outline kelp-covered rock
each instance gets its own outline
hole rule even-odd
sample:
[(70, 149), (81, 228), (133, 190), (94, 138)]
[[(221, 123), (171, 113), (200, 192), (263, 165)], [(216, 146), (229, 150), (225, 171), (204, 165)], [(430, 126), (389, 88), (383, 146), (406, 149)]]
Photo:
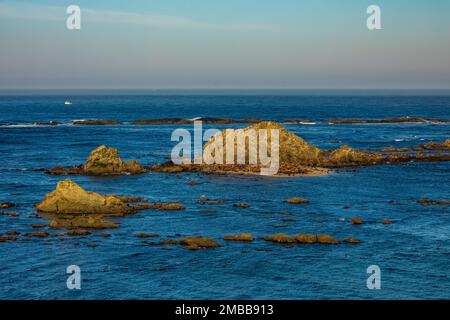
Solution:
[(56, 189), (46, 195), (42, 202), (36, 206), (37, 210), (43, 212), (57, 214), (105, 214), (122, 215), (132, 213), (132, 209), (128, 205), (118, 198), (113, 196), (104, 196), (94, 192), (85, 191), (77, 184), (68, 178), (67, 180), (58, 182)]
[(118, 151), (116, 148), (108, 147), (102, 145), (91, 152), (86, 162), (81, 165), (69, 168), (55, 167), (47, 171), (48, 174), (59, 175), (79, 175), (102, 176), (110, 175), (131, 174), (141, 174), (149, 171), (137, 161), (133, 160), (125, 162), (121, 159)]

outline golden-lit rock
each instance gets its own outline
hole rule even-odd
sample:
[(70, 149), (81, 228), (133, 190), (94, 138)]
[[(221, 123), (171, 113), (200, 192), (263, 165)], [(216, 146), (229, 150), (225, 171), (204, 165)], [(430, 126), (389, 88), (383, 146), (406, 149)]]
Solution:
[(243, 241), (253, 241), (254, 239), (254, 237), (249, 233), (240, 233), (238, 234), (226, 235), (222, 238), (225, 240)]
[(364, 222), (361, 218), (355, 217), (351, 218), (351, 220), (352, 224), (359, 225), (364, 224)]
[(186, 237), (181, 239), (179, 243), (189, 249), (194, 249), (211, 248), (215, 248), (219, 246), (219, 244), (214, 240), (212, 238), (200, 236), (196, 236), (194, 237)]
[(135, 160), (125, 162), (121, 159), (118, 151), (116, 148), (108, 147), (102, 145), (91, 152), (87, 160), (84, 164), (72, 167), (71, 168), (55, 167), (47, 171), (48, 174), (59, 175), (78, 175), (101, 176), (127, 174), (140, 174), (148, 172), (148, 170)]
[(299, 234), (295, 236), (296, 243), (297, 242), (303, 244), (310, 244), (317, 243), (317, 235), (313, 234)]
[(107, 214), (122, 215), (131, 213), (133, 210), (118, 198), (113, 196), (104, 196), (94, 192), (85, 191), (77, 184), (68, 178), (67, 180), (58, 182), (55, 190), (47, 194), (41, 203), (36, 206), (37, 210), (43, 212), (57, 214)]
[(317, 237), (317, 243), (322, 244), (335, 244), (339, 243), (339, 241), (333, 237), (330, 236), (326, 234), (318, 234)]
[(297, 197), (292, 197), (287, 200), (288, 203), (293, 204), (308, 204), (309, 202), (309, 200), (303, 198)]
[(290, 237), (286, 234), (275, 234), (268, 236), (264, 237), (264, 240), (273, 242), (286, 244), (295, 243), (296, 241), (294, 237)]

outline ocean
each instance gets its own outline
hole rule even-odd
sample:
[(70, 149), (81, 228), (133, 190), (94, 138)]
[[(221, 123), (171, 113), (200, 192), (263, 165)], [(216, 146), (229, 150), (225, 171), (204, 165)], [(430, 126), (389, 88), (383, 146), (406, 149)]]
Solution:
[[(106, 177), (71, 176), (84, 189), (105, 194), (121, 194), (145, 197), (152, 201), (179, 202), (187, 206), (185, 211), (142, 211), (134, 215), (114, 219), (121, 227), (107, 231), (112, 237), (102, 239), (100, 230), (84, 237), (61, 236), (63, 230), (43, 229), (51, 234), (45, 238), (30, 238), (19, 236), (16, 242), (0, 242), (0, 299), (419, 299), (450, 298), (450, 206), (422, 206), (416, 202), (423, 197), (439, 200), (450, 200), (450, 162), (423, 162), (376, 166), (338, 170), (326, 176), (307, 177), (216, 176), (193, 173), (166, 174), (153, 172), (141, 175)], [(101, 145), (117, 147), (123, 160), (135, 159), (146, 165), (165, 162), (176, 142), (171, 141), (171, 133), (178, 128), (193, 129), (191, 125), (132, 125), (136, 119), (215, 117), (238, 119), (253, 118), (283, 121), (290, 119), (307, 119), (309, 124), (285, 124), (286, 128), (320, 148), (332, 149), (344, 144), (360, 149), (377, 149), (388, 146), (407, 147), (450, 138), (450, 123), (328, 124), (327, 120), (343, 118), (379, 119), (391, 117), (418, 117), (450, 119), (450, 95), (388, 94), (288, 93), (193, 92), (68, 94), (4, 94), (0, 96), (0, 202), (13, 201), (17, 206), (4, 211), (16, 211), (19, 217), (0, 216), (0, 233), (11, 229), (23, 233), (34, 231), (31, 224), (48, 222), (35, 216), (34, 206), (65, 177), (47, 175), (40, 169), (58, 166), (70, 166), (83, 163), (91, 150)], [(363, 241), (359, 244), (285, 246), (265, 241), (259, 238), (276, 233), (325, 233), (337, 238), (354, 237)], [(184, 236), (199, 235), (212, 237), (222, 245), (217, 249), (188, 250), (180, 246), (146, 245), (134, 235), (140, 232), (160, 234), (159, 238), (145, 240), (174, 239)], [(66, 267), (77, 264), (81, 270), (81, 290), (68, 290)], [(378, 265), (381, 271), (381, 290), (370, 290), (367, 286), (367, 267)], [(70, 123), (77, 119), (109, 119), (123, 121), (121, 125), (77, 126)], [(222, 240), (223, 235), (250, 231), (258, 240), (248, 243)], [(197, 200), (203, 195), (224, 201), (223, 205), (200, 205)], [(309, 205), (290, 205), (284, 200), (296, 196), (309, 199)], [(242, 127), (246, 124), (205, 124), (204, 128)], [(60, 121), (62, 126), (35, 126), (34, 122)], [(363, 225), (351, 225), (350, 217), (359, 217), (367, 222)], [(246, 209), (234, 207), (237, 202), (246, 202), (251, 206)], [(383, 219), (395, 221), (390, 225), (380, 224)], [(198, 186), (187, 185), (188, 180), (198, 181)], [(64, 100), (70, 100), (73, 105), (65, 105)]]

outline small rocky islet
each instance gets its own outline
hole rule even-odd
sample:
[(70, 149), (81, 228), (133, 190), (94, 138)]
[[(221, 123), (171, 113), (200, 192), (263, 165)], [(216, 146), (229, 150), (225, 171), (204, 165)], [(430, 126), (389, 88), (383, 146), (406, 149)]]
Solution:
[(143, 166), (137, 161), (133, 160), (126, 162), (122, 160), (117, 149), (116, 148), (108, 147), (102, 145), (92, 151), (84, 164), (83, 164), (68, 168), (60, 167), (55, 167), (45, 171), (46, 173), (52, 175), (76, 175), (99, 176), (117, 175), (140, 174), (148, 172), (149, 170)]
[[(251, 130), (257, 131), (261, 129), (267, 130), (267, 135), (270, 136), (270, 131), (275, 129), (279, 131), (279, 169), (277, 175), (325, 175), (332, 169), (410, 162), (415, 161), (450, 161), (450, 153), (426, 152), (421, 151), (450, 151), (450, 143), (448, 139), (442, 144), (435, 142), (422, 149), (412, 150), (420, 152), (409, 153), (390, 151), (391, 152), (357, 150), (345, 145), (333, 150), (321, 150), (285, 128), (279, 123), (268, 121), (262, 121), (242, 129), (244, 134)], [(176, 164), (171, 161), (160, 164), (153, 165), (150, 170), (154, 171), (168, 173), (193, 172), (199, 172), (211, 174), (259, 174), (264, 166), (260, 163), (258, 154), (258, 164), (207, 164), (202, 158), (200, 163), (182, 164)], [(235, 139), (234, 144), (235, 149), (244, 147), (246, 158), (248, 158), (249, 150), (248, 142), (243, 146), (238, 146)], [(205, 148), (215, 143), (215, 135), (205, 144)], [(229, 128), (218, 133), (223, 136), (230, 133)], [(225, 158), (225, 139), (223, 139), (224, 160)], [(270, 150), (270, 141), (266, 149)]]

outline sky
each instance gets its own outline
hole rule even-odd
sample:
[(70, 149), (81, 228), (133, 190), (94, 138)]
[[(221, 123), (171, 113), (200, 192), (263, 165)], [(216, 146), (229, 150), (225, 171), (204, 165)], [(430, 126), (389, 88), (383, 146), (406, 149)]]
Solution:
[[(23, 1), (0, 0), (0, 89), (335, 89), (450, 89), (450, 0), (444, 0), (225, 0), (135, 0), (131, 1), (105, 0), (45, 0)], [(73, 3), (81, 8), (81, 30), (67, 30), (66, 25), (66, 8)], [(381, 8), (381, 30), (368, 30), (366, 26), (367, 7), (374, 4)]]

